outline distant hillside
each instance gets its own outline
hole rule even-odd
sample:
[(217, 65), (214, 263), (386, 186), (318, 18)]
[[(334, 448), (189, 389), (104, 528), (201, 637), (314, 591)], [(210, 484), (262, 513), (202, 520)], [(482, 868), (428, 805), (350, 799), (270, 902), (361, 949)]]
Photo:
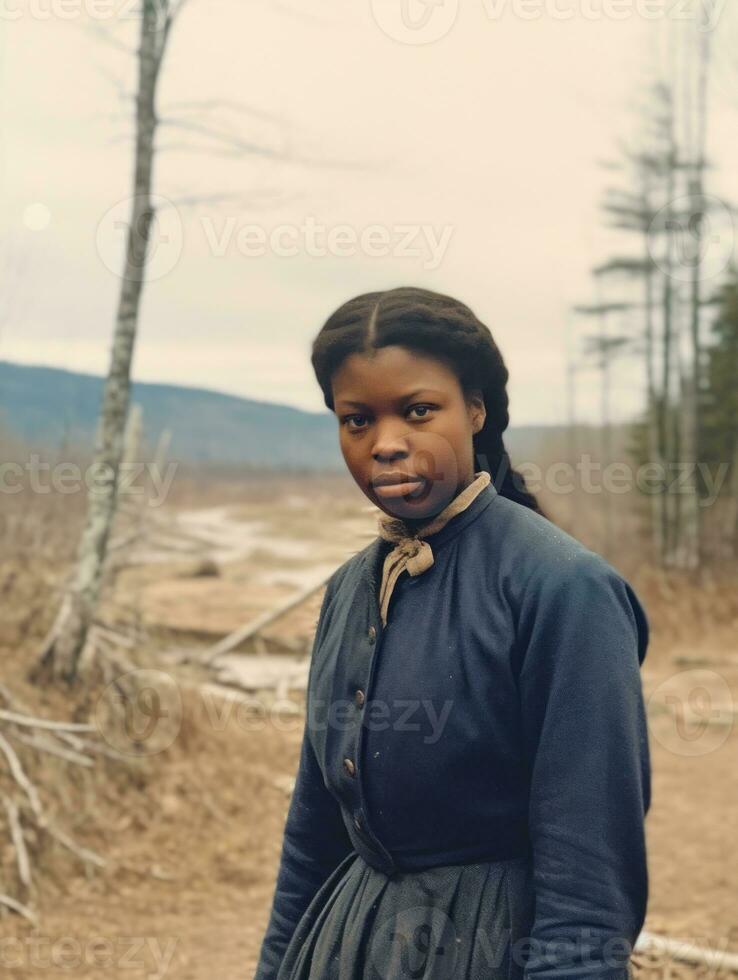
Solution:
[[(331, 412), (313, 413), (281, 405), (242, 398), (205, 389), (153, 383), (133, 382), (132, 399), (143, 407), (145, 439), (153, 447), (163, 429), (172, 430), (171, 457), (188, 462), (238, 464), (279, 469), (345, 469), (337, 442), (337, 424)], [(102, 392), (103, 378), (55, 368), (20, 365), (0, 360), (0, 425), (11, 435), (39, 448), (54, 449), (62, 445), (90, 447), (92, 443)], [(509, 430), (505, 440), (513, 459), (535, 459), (542, 441), (560, 436), (562, 427), (527, 426)]]
[[(247, 463), (278, 468), (325, 468), (343, 465), (337, 446), (335, 419), (327, 410), (324, 414), (306, 412), (291, 407), (236, 397), (210, 390), (172, 385), (133, 382), (132, 399), (142, 407), (145, 436), (150, 445), (154, 445), (163, 429), (172, 431), (171, 455), (175, 458), (195, 462)], [(0, 419), (6, 431), (34, 445), (50, 448), (64, 444), (89, 446), (92, 441), (102, 394), (103, 378), (54, 368), (19, 365), (0, 361)]]

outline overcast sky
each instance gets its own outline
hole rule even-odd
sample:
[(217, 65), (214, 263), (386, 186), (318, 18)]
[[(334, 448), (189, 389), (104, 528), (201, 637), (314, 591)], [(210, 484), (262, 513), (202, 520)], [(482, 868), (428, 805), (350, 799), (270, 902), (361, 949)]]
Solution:
[[(245, 154), (231, 160), (189, 148), (195, 133), (163, 128), (154, 184), (166, 207), (160, 215), (151, 281), (146, 286), (134, 364), (135, 379), (194, 385), (317, 411), (324, 407), (309, 361), (310, 342), (333, 308), (357, 293), (404, 284), (422, 285), (460, 297), (489, 325), (509, 365), (512, 424), (562, 421), (566, 412), (564, 357), (568, 307), (592, 299), (588, 268), (606, 256), (610, 241), (598, 218), (599, 200), (610, 178), (598, 165), (634, 127), (633, 105), (662, 41), (665, 11), (679, 6), (672, 0), (649, 0), (655, 19), (642, 16), (645, 0), (447, 0), (436, 9), (408, 0), (415, 27), (403, 27), (400, 0), (300, 0), (299, 11), (269, 0), (189, 0), (173, 33), (160, 87), (160, 113), (237, 131), (245, 141), (301, 156), (301, 165)], [(134, 44), (136, 25), (126, 0), (0, 0), (2, 73), (2, 291), (0, 358), (105, 373), (118, 290), (118, 267), (131, 167), (130, 104), (120, 97), (134, 82), (135, 59), (84, 28), (90, 19), (120, 43)], [(717, 164), (710, 190), (736, 198), (738, 82), (719, 55), (709, 141)], [(618, 414), (625, 417), (641, 403), (642, 379), (627, 363), (616, 372), (614, 402)], [(721, 52), (738, 33), (736, 3), (707, 0), (719, 21), (715, 35)], [(597, 377), (593, 372), (581, 375), (579, 407), (582, 418), (597, 418)], [(222, 107), (204, 117), (174, 103), (213, 102)], [(217, 203), (206, 198), (229, 192), (242, 199)], [(102, 16), (112, 6), (122, 7), (115, 22)]]

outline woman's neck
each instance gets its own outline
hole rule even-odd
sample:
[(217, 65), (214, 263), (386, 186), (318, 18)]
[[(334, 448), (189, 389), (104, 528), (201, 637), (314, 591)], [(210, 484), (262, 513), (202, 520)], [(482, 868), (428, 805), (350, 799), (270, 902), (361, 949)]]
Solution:
[(432, 521), (435, 517), (449, 506), (451, 502), (457, 498), (477, 477), (477, 473), (473, 475), (458, 485), (452, 497), (436, 512), (428, 514), (421, 518), (398, 518), (407, 529), (409, 535), (412, 536), (421, 528)]

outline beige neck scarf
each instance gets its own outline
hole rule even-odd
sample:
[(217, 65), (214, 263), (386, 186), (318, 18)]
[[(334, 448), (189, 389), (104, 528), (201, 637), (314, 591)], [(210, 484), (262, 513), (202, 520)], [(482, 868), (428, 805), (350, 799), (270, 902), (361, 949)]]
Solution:
[(428, 523), (421, 526), (412, 534), (403, 520), (380, 512), (378, 519), (378, 533), (383, 539), (394, 542), (397, 546), (385, 557), (379, 598), (382, 621), (386, 626), (390, 600), (394, 586), (401, 573), (406, 570), (412, 576), (420, 575), (433, 565), (434, 559), (431, 545), (422, 539), (437, 532), (453, 517), (465, 510), (477, 496), (492, 480), (487, 470), (475, 473), (475, 479), (463, 490), (437, 515)]

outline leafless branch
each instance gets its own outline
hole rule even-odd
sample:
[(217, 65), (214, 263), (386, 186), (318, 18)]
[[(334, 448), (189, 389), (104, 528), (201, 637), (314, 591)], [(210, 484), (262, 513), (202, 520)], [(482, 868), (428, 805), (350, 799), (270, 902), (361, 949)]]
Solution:
[(18, 725), (55, 731), (88, 732), (96, 732), (95, 725), (80, 723), (60, 722), (28, 716), (23, 715), (0, 709), (0, 719)]
[(191, 113), (233, 112), (237, 114), (252, 117), (264, 121), (275, 123), (287, 127), (291, 127), (291, 122), (285, 117), (274, 113), (261, 110), (241, 101), (229, 99), (205, 99), (201, 100), (189, 100), (169, 103), (162, 111), (162, 117), (172, 114)]
[(12, 799), (4, 794), (1, 795), (8, 819), (12, 843), (15, 850), (19, 877), (22, 883), (26, 888), (30, 888), (31, 882), (30, 862), (20, 821), (18, 807)]
[(42, 808), (36, 787), (26, 774), (15, 751), (2, 734), (0, 734), (0, 749), (6, 756), (11, 774), (28, 798), (33, 813), (39, 820), (43, 819)]
[(163, 118), (160, 122), (162, 127), (190, 132), (221, 145), (223, 155), (236, 157), (245, 154), (265, 157), (269, 159), (286, 161), (308, 167), (363, 171), (371, 168), (365, 164), (354, 161), (333, 161), (320, 158), (312, 158), (296, 153), (265, 146), (209, 124), (180, 119), (180, 120)]
[(110, 29), (104, 25), (94, 20), (85, 20), (79, 19), (72, 22), (74, 26), (91, 35), (94, 39), (111, 47), (131, 57), (135, 57), (136, 53), (136, 48), (126, 44), (116, 37)]
[(45, 821), (41, 825), (51, 836), (82, 860), (94, 864), (99, 867), (104, 868), (107, 864), (106, 860), (95, 852), (78, 844), (57, 826)]
[(34, 925), (38, 925), (38, 919), (31, 909), (27, 906), (6, 894), (0, 893), (0, 904), (5, 906), (16, 912), (24, 917)]
[(279, 204), (283, 204), (306, 197), (304, 193), (287, 194), (277, 190), (271, 192), (264, 190), (260, 190), (251, 195), (234, 192), (230, 193), (226, 192), (208, 195), (193, 195), (173, 198), (173, 202), (179, 209), (194, 208), (207, 204), (228, 204), (237, 205), (252, 210), (271, 209)]
[(91, 768), (95, 763), (92, 759), (77, 752), (58, 745), (51, 739), (40, 734), (36, 735), (25, 735), (19, 732), (9, 731), (8, 735), (15, 740), (38, 750), (61, 758), (69, 762)]

